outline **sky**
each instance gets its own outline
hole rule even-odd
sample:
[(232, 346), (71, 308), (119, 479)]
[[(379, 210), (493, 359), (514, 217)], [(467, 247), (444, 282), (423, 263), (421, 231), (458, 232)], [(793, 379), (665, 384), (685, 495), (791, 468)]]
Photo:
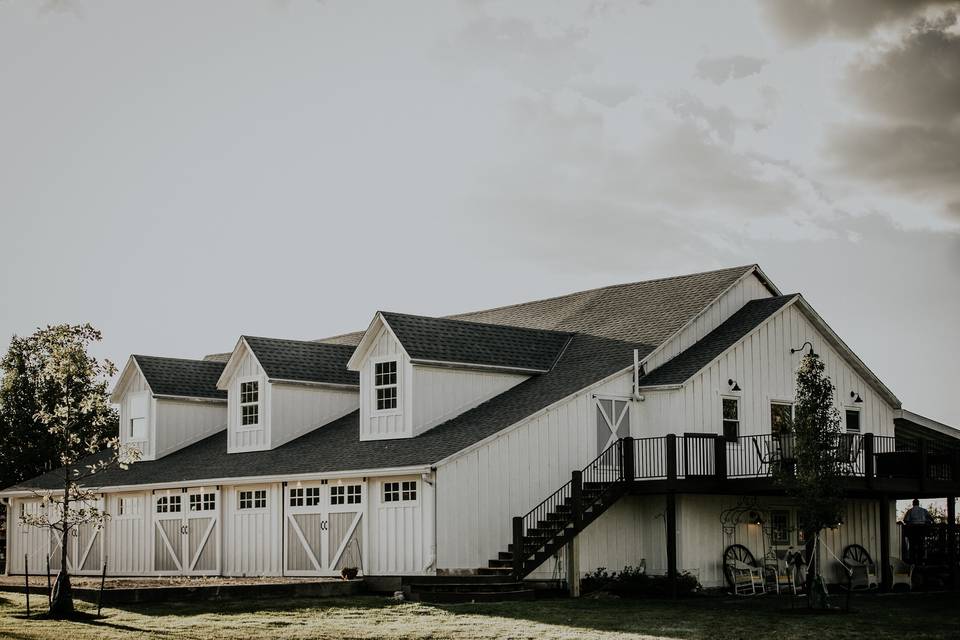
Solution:
[(0, 342), (47, 324), (91, 322), (105, 333), (97, 353), (122, 365), (130, 352), (191, 358), (232, 349), (241, 333), (308, 340), (365, 328), (377, 309), (439, 316), (614, 284), (757, 262), (783, 292), (800, 292), (910, 410), (960, 427), (960, 405), (954, 400), (960, 371), (960, 3), (889, 0), (485, 2), (386, 2), (294, 0), (176, 1), (0, 0)]

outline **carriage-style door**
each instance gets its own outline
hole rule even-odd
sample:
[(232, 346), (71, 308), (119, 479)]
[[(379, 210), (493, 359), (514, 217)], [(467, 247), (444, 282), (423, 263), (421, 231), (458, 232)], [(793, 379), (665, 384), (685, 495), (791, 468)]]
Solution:
[[(72, 527), (68, 533), (67, 546), (67, 558), (68, 570), (72, 573), (79, 575), (88, 574), (98, 574), (102, 571), (103, 545), (103, 539), (102, 528), (98, 528), (92, 523), (86, 523)], [(51, 571), (60, 571), (61, 553), (62, 536), (60, 532), (51, 529), (50, 564)], [(102, 511), (104, 507), (103, 500), (99, 499), (94, 504), (95, 508)]]
[(630, 436), (629, 398), (596, 397), (596, 425), (597, 451), (598, 455), (606, 449), (618, 439)]
[(285, 508), (284, 531), (285, 538), (284, 553), (285, 575), (297, 576), (338, 575), (343, 567), (355, 567), (361, 569), (363, 533), (362, 521), (364, 504), (366, 499), (366, 483), (358, 480), (337, 480), (289, 484), (284, 491)]
[(220, 499), (219, 489), (203, 488), (194, 488), (186, 490), (159, 491), (153, 495), (154, 515), (154, 569), (156, 573), (186, 575), (216, 575), (220, 573), (220, 537), (219, 533)]

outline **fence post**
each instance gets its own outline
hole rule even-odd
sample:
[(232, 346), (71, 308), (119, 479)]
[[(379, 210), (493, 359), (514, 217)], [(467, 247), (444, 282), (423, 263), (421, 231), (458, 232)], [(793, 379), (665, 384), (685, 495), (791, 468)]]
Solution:
[(714, 437), (715, 474), (717, 482), (724, 482), (727, 478), (726, 440), (721, 434)]
[(50, 557), (48, 553), (46, 556), (46, 568), (48, 592), (48, 607), (52, 605), (52, 587), (51, 582), (50, 561)]
[(864, 452), (864, 473), (866, 480), (867, 488), (873, 488), (875, 475), (875, 442), (873, 433), (868, 433), (863, 436)]
[(107, 570), (107, 564), (108, 556), (105, 556), (103, 565), (101, 578), (100, 589), (98, 593), (97, 604), (97, 615), (99, 618), (101, 614), (102, 600), (102, 596), (104, 589), (105, 585), (105, 581)]
[(513, 573), (516, 580), (521, 580), (523, 576), (523, 517), (515, 516), (512, 521), (513, 557)]
[(636, 476), (635, 446), (633, 437), (629, 436), (622, 439), (622, 475), (622, 480), (628, 482), (632, 482)]
[(583, 515), (582, 492), (582, 471), (578, 470), (573, 470), (571, 480), (571, 514), (574, 526), (574, 531), (579, 532), (582, 525)]
[(30, 616), (30, 597), (29, 574), (29, 558), (28, 554), (24, 554), (24, 567), (26, 606), (26, 615), (28, 619)]
[(668, 434), (666, 437), (666, 464), (667, 478), (670, 484), (674, 484), (677, 479), (677, 436), (674, 434)]

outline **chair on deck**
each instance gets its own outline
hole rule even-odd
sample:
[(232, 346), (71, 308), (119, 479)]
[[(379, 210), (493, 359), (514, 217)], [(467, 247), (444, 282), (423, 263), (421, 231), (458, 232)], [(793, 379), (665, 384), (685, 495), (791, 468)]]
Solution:
[(770, 444), (769, 440), (764, 440), (764, 446), (765, 452), (762, 452), (757, 436), (751, 439), (759, 461), (758, 476), (763, 476), (770, 475), (770, 464), (774, 457), (773, 453), (770, 449)]
[(744, 596), (761, 594), (765, 592), (765, 581), (762, 568), (757, 563), (752, 553), (744, 545), (734, 544), (726, 548), (723, 557), (724, 573), (728, 583), (734, 594)]
[(912, 589), (912, 574), (914, 566), (905, 562), (899, 558), (895, 557), (890, 557), (890, 565), (892, 576), (892, 589), (896, 590), (898, 585), (904, 585), (908, 591)]
[(848, 571), (849, 581), (849, 589), (854, 590), (865, 590), (877, 588), (879, 584), (877, 568), (871, 557), (865, 548), (857, 544), (852, 544), (845, 547), (841, 557), (841, 562)]

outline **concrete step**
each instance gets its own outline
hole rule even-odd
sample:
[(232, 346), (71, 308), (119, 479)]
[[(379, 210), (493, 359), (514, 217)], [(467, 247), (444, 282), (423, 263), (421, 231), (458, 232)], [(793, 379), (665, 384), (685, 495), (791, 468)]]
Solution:
[(519, 590), (524, 588), (522, 583), (511, 580), (510, 581), (492, 582), (476, 582), (476, 581), (453, 583), (442, 583), (426, 584), (418, 583), (410, 585), (410, 592), (427, 593), (434, 593), (438, 592), (455, 593), (463, 592), (474, 593), (509, 592)]
[(523, 601), (535, 599), (535, 590), (523, 588), (512, 591), (494, 592), (416, 592), (411, 594), (411, 599), (422, 602), (439, 604), (450, 603), (500, 602), (513, 601)]

